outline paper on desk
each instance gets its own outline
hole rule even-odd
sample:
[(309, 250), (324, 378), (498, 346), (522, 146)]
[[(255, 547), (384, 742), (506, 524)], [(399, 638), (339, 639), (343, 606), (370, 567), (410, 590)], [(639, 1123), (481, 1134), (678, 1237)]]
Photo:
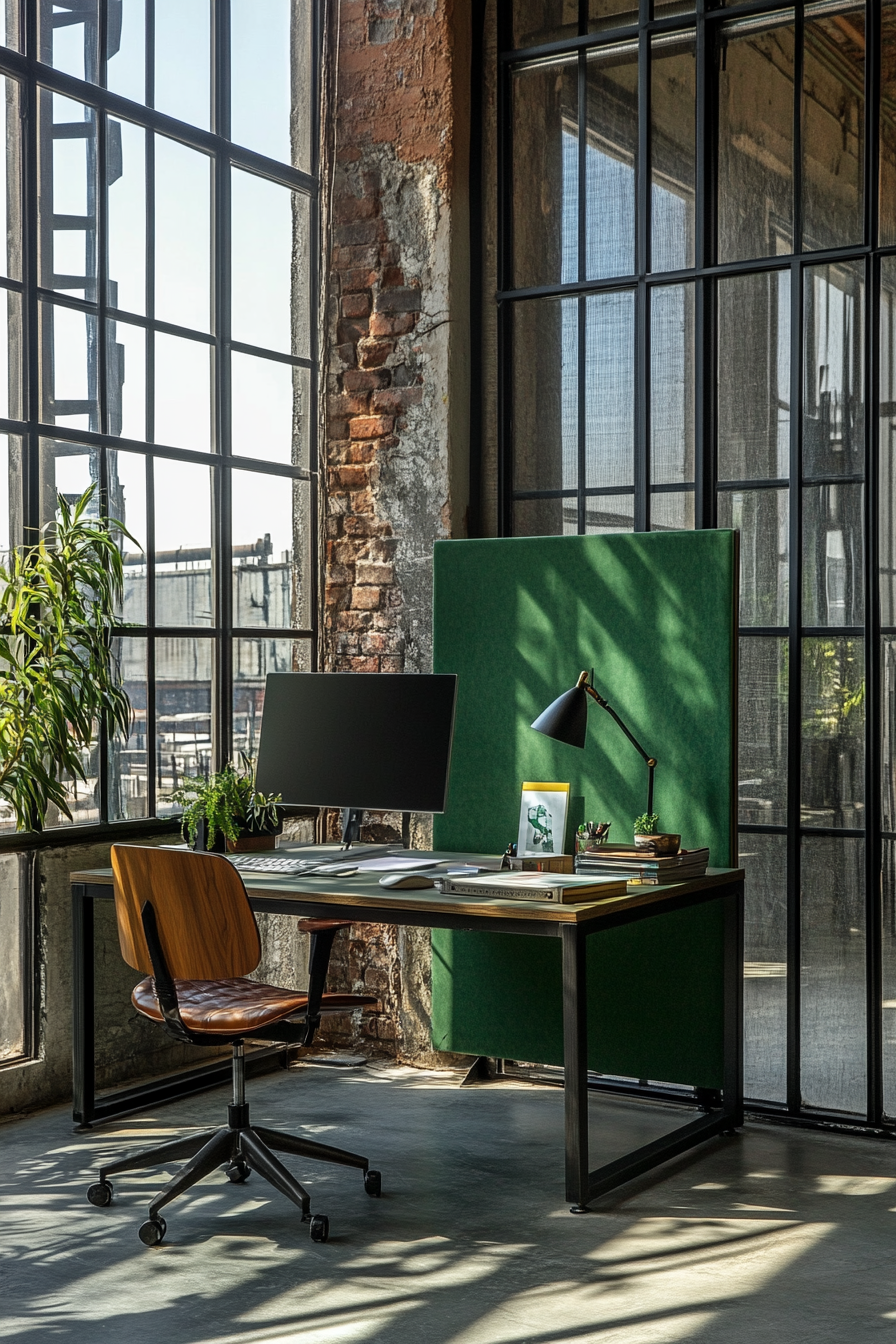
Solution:
[[(358, 872), (373, 871), (389, 871), (420, 870), (437, 866), (441, 860), (387, 855), (365, 860), (360, 860), (357, 865)], [(351, 861), (347, 856), (347, 861)]]

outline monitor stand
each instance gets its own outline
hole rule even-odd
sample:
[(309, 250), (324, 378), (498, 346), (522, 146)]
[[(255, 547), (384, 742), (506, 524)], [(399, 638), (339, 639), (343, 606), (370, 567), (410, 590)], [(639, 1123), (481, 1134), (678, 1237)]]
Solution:
[(342, 848), (348, 850), (352, 844), (360, 839), (360, 832), (364, 809), (344, 808), (342, 812)]

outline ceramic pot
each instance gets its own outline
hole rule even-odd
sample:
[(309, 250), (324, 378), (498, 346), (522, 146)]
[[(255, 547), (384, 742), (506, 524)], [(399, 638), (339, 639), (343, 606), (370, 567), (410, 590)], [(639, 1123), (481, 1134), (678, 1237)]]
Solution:
[(656, 855), (672, 855), (677, 854), (680, 848), (681, 834), (664, 833), (650, 834), (642, 834), (634, 833), (634, 843), (635, 849)]

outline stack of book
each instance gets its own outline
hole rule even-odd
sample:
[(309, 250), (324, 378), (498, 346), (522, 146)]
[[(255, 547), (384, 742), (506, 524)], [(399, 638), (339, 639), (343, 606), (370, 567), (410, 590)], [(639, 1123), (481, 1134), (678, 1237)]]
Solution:
[(671, 882), (690, 880), (705, 874), (709, 859), (709, 848), (679, 851), (677, 855), (657, 856), (631, 846), (613, 845), (579, 853), (576, 860), (576, 871), (583, 875), (626, 876), (627, 880), (656, 885)]

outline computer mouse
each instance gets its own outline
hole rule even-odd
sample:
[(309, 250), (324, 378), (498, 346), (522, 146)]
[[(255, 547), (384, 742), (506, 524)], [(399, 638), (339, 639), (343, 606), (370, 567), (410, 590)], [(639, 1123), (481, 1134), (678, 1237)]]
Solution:
[(379, 884), (385, 888), (396, 889), (408, 889), (431, 888), (435, 885), (433, 881), (428, 875), (418, 872), (398, 872), (400, 873), (389, 874), (379, 879)]

